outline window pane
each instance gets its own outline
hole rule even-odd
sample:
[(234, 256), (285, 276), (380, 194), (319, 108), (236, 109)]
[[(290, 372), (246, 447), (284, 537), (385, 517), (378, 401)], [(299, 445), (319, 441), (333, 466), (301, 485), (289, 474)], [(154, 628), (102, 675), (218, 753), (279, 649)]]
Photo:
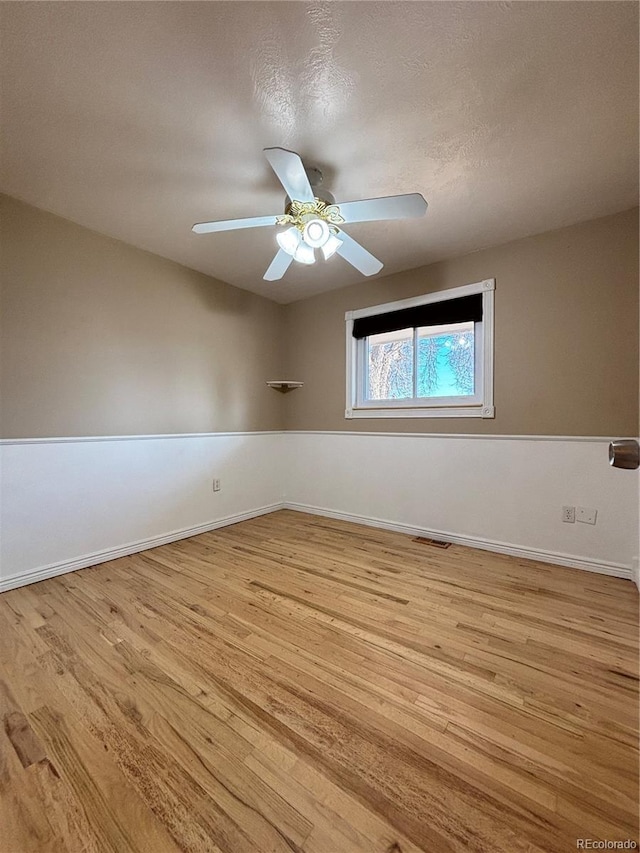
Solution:
[(446, 326), (418, 328), (418, 350), (417, 397), (425, 397), (467, 396), (475, 394), (475, 361), (474, 324), (470, 322)]
[(368, 341), (368, 389), (367, 398), (372, 400), (404, 399), (413, 397), (413, 328), (369, 336)]

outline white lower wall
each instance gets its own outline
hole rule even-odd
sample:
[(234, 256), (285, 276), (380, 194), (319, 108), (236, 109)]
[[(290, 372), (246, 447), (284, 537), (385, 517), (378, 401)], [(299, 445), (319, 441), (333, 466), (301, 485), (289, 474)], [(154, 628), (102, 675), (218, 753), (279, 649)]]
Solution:
[[(608, 440), (578, 439), (445, 436), (401, 434), (297, 432), (287, 434), (286, 502), (293, 508), (364, 522), (518, 555), (632, 578), (632, 564), (638, 545), (638, 472), (610, 468), (608, 461)], [(561, 508), (564, 504), (598, 508), (597, 525), (562, 523)]]
[[(0, 591), (67, 571), (89, 565), (279, 508), (283, 499), (282, 449), (285, 435), (273, 432), (216, 434), (191, 436), (5, 441), (0, 447), (0, 464), (2, 473), (0, 529)], [(221, 479), (221, 491), (214, 494), (211, 484), (214, 477)]]
[[(0, 512), (0, 591), (127, 554), (286, 506), (504, 552), (631, 578), (638, 547), (638, 472), (613, 469), (607, 463), (607, 440), (448, 436), (385, 433), (273, 432), (163, 437), (5, 441), (0, 444), (2, 486)], [(561, 507), (565, 504), (598, 508), (597, 525), (561, 523)], [(221, 479), (221, 492), (212, 493), (213, 477)]]

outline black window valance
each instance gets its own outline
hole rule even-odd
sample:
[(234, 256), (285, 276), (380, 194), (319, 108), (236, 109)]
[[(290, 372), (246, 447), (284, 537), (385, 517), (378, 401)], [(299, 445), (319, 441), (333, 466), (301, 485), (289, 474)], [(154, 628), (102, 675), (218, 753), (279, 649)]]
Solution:
[(482, 292), (466, 296), (430, 303), (410, 308), (355, 319), (353, 325), (353, 337), (362, 338), (372, 335), (395, 331), (407, 328), (441, 325), (473, 321), (478, 322), (482, 320)]

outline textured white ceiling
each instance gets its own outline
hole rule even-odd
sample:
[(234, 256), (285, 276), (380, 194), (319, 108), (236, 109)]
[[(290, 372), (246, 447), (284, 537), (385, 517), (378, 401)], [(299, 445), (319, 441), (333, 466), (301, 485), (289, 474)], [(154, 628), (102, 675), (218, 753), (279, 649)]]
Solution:
[(74, 221), (284, 303), (362, 279), (339, 256), (310, 268), (294, 264), (281, 282), (265, 283), (261, 277), (277, 248), (271, 229), (196, 236), (189, 231), (193, 222), (282, 212), (283, 192), (260, 151), (268, 145), (299, 151), (307, 165), (320, 166), (337, 201), (421, 191), (431, 205), (424, 220), (352, 225), (349, 232), (384, 262), (383, 275), (429, 263), (435, 260), (635, 206), (638, 194), (638, 5), (632, 2), (125, 2), (3, 2), (2, 191)]

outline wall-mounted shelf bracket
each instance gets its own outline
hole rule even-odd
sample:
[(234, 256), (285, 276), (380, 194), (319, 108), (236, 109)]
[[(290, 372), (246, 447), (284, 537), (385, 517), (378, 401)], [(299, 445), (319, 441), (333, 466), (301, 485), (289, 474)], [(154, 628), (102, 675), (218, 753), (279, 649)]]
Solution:
[(286, 393), (292, 390), (303, 386), (303, 382), (287, 380), (273, 380), (266, 383), (269, 387), (273, 388), (283, 393)]

